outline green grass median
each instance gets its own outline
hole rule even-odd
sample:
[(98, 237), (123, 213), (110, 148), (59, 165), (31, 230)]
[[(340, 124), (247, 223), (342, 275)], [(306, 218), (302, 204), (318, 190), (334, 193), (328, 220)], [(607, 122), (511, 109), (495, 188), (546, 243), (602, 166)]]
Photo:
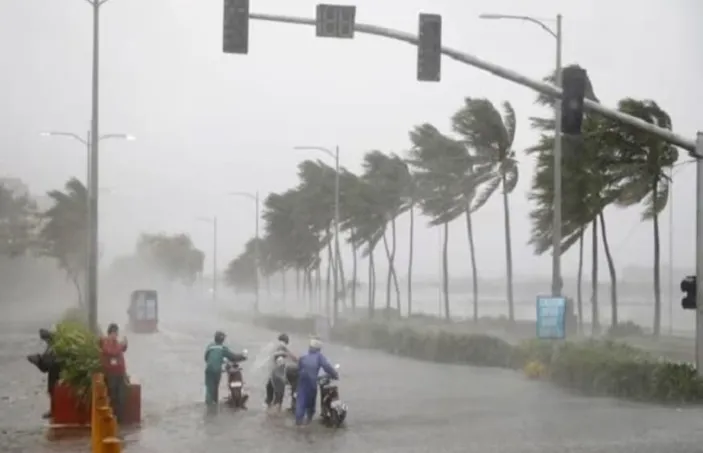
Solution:
[[(535, 340), (509, 341), (490, 334), (467, 331), (462, 332), (459, 326), (443, 326), (437, 323), (422, 324), (416, 321), (399, 321), (383, 322), (365, 320), (339, 321), (330, 333), (332, 341), (358, 348), (374, 349), (414, 359), (442, 363), (504, 368), (540, 370), (528, 373), (533, 377), (543, 379), (559, 386), (585, 395), (613, 397), (646, 402), (670, 404), (698, 404), (703, 402), (703, 380), (697, 377), (695, 369), (691, 364), (671, 361), (622, 341), (612, 340), (555, 341)], [(315, 334), (315, 319), (263, 315), (253, 319), (255, 324), (268, 329), (302, 335)]]

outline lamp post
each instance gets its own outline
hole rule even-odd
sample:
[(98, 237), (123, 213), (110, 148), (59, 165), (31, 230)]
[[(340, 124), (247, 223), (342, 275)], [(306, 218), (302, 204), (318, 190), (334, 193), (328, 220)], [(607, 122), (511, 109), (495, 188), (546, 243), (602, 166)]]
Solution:
[[(322, 152), (334, 159), (335, 163), (335, 179), (334, 204), (335, 208), (334, 217), (335, 242), (334, 265), (333, 307), (331, 324), (334, 325), (336, 322), (339, 308), (338, 303), (338, 295), (339, 291), (338, 282), (338, 274), (340, 262), (339, 239), (340, 204), (339, 200), (340, 194), (339, 148), (337, 145), (334, 151), (323, 147), (315, 146), (297, 146), (293, 149), (300, 150), (310, 150)], [(329, 318), (329, 309), (327, 314)]]
[[(555, 99), (554, 105), (555, 119), (555, 136), (553, 158), (554, 195), (552, 245), (552, 295), (556, 297), (561, 296), (562, 287), (561, 266), (562, 214), (562, 143), (561, 104), (559, 99)], [(527, 16), (498, 14), (481, 14), (479, 18), (499, 20), (505, 19), (526, 21), (537, 25), (556, 39), (556, 45), (555, 84), (558, 88), (562, 86), (562, 17), (560, 13), (556, 17), (556, 29), (554, 30), (545, 24), (543, 20)]]
[(213, 228), (213, 273), (212, 294), (212, 298), (213, 302), (217, 302), (218, 279), (217, 260), (218, 238), (218, 221), (216, 216), (211, 217), (198, 217), (197, 220), (208, 223), (212, 224)]
[[(72, 138), (85, 146), (87, 150), (87, 168), (86, 175), (87, 207), (86, 211), (88, 216), (87, 225), (89, 231), (86, 264), (86, 292), (89, 326), (94, 332), (98, 332), (97, 318), (98, 304), (98, 277), (98, 261), (99, 257), (98, 230), (98, 186), (97, 143), (103, 140), (110, 139), (135, 140), (134, 136), (127, 134), (107, 134), (99, 136), (97, 140), (92, 140), (92, 137), (97, 136), (97, 114), (94, 110), (93, 126), (95, 127), (92, 132), (88, 131), (85, 138), (71, 132), (49, 131), (40, 133), (41, 136), (55, 136)], [(95, 7), (97, 15), (98, 5), (109, 0), (104, 0)]]
[(260, 213), (260, 202), (259, 193), (258, 191), (254, 193), (244, 192), (232, 192), (228, 195), (243, 197), (252, 200), (255, 204), (255, 299), (254, 310), (258, 315), (260, 306), (260, 265), (261, 261), (260, 246), (260, 231), (259, 227)]
[[(98, 150), (99, 139), (88, 141), (90, 148), (90, 169), (88, 181), (89, 214), (90, 218), (89, 225), (89, 239), (90, 243), (87, 275), (88, 285), (89, 324), (95, 333), (98, 333), (97, 316), (98, 282), (98, 180), (99, 167), (98, 162), (99, 157)], [(93, 31), (92, 42), (93, 46), (92, 59), (92, 79), (91, 96), (92, 100), (91, 127), (90, 137), (101, 137), (99, 132), (99, 29), (100, 7), (110, 0), (86, 0), (91, 6), (93, 10)]]

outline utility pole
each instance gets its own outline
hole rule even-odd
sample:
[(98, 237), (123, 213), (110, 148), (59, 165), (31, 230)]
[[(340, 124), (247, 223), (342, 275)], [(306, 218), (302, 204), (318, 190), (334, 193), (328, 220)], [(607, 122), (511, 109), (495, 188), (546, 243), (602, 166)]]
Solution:
[(703, 284), (699, 284), (703, 281), (703, 132), (698, 132), (697, 136), (695, 153), (697, 158), (696, 165), (697, 199), (696, 208), (696, 281), (700, 283), (697, 284), (696, 297), (697, 306), (696, 307), (696, 366), (698, 375), (703, 377)]
[[(553, 173), (554, 185), (552, 237), (552, 274), (551, 291), (553, 297), (560, 297), (562, 289), (561, 262), (562, 224), (562, 122), (561, 102), (559, 98), (555, 98), (554, 106), (555, 122), (555, 130), (553, 154)], [(560, 13), (556, 17), (556, 26), (555, 30), (546, 25), (544, 21), (533, 17), (507, 14), (481, 14), (479, 18), (494, 20), (518, 20), (532, 23), (540, 27), (556, 39), (555, 80), (555, 84), (558, 88), (562, 88), (562, 17)]]
[[(554, 173), (554, 199), (553, 240), (552, 246), (553, 250), (552, 294), (555, 298), (561, 296), (562, 287), (561, 266), (562, 219), (562, 124), (561, 101), (557, 98), (554, 103), (555, 121), (555, 138), (553, 159)], [(562, 88), (562, 16), (558, 13), (556, 28), (556, 86)]]
[(340, 207), (340, 179), (339, 156), (339, 146), (335, 146), (335, 153), (335, 218), (334, 222), (335, 234), (335, 262), (334, 269), (335, 273), (334, 278), (334, 296), (333, 301), (332, 326), (336, 324), (339, 313), (339, 280), (341, 277), (340, 260), (339, 237)]
[(90, 153), (90, 174), (88, 191), (89, 199), (89, 254), (87, 276), (87, 300), (89, 325), (94, 333), (98, 333), (98, 239), (98, 210), (99, 158), (98, 154), (99, 134), (99, 18), (100, 6), (108, 0), (89, 0), (93, 9), (93, 53), (92, 76), (92, 103)]
[(334, 275), (333, 288), (334, 292), (333, 299), (333, 311), (330, 317), (329, 299), (326, 303), (326, 314), (328, 319), (328, 323), (335, 324), (337, 319), (339, 306), (337, 297), (339, 289), (338, 277), (340, 264), (339, 244), (340, 200), (340, 176), (339, 159), (340, 149), (337, 145), (334, 151), (320, 146), (297, 146), (293, 149), (300, 150), (312, 150), (322, 152), (334, 159), (335, 165), (334, 218), (335, 242), (333, 264)]

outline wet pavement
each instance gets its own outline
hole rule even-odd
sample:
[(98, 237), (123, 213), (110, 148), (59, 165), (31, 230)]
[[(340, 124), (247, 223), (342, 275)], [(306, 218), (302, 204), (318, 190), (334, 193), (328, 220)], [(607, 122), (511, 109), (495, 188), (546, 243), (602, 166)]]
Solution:
[[(326, 345), (325, 350), (330, 360), (341, 364), (340, 392), (351, 410), (346, 428), (334, 431), (315, 425), (302, 432), (295, 429), (289, 416), (268, 417), (262, 407), (264, 376), (254, 370), (254, 354), (276, 337), (274, 333), (224, 319), (213, 310), (181, 306), (176, 312), (162, 306), (162, 331), (154, 335), (129, 335), (130, 349), (127, 356), (129, 371), (143, 386), (143, 427), (127, 434), (126, 452), (143, 453), (249, 450), (259, 452), (431, 452), (560, 452), (700, 453), (703, 442), (703, 408), (680, 409), (574, 396), (545, 383), (530, 381), (511, 371), (431, 364), (335, 345)], [(45, 440), (46, 424), (39, 418), (47, 405), (44, 380), (23, 357), (40, 349), (36, 323), (0, 321), (0, 452), (31, 452), (88, 451), (86, 440), (51, 442)], [(215, 329), (227, 330), (232, 347), (249, 349), (252, 359), (243, 365), (252, 395), (249, 412), (233, 412), (223, 407), (217, 415), (206, 415), (204, 404), (202, 351)], [(292, 338), (295, 350), (305, 349), (302, 338)]]

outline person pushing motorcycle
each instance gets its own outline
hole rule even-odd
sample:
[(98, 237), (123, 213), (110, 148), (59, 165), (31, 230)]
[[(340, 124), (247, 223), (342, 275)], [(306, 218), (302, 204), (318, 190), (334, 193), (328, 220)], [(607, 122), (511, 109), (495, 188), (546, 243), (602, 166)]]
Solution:
[(286, 370), (291, 364), (297, 362), (297, 358), (289, 349), (290, 338), (287, 334), (283, 333), (277, 337), (278, 342), (272, 354), (269, 375), (266, 386), (266, 399), (265, 403), (268, 409), (277, 408), (280, 413), (284, 397), (286, 382)]
[(224, 343), (226, 337), (225, 333), (221, 331), (217, 331), (214, 336), (214, 342), (208, 345), (205, 351), (204, 357), (206, 364), (205, 372), (206, 404), (211, 405), (217, 404), (219, 400), (219, 388), (222, 371), (222, 366), (225, 359), (234, 362), (240, 362), (246, 360), (246, 355), (233, 353)]
[(339, 379), (338, 373), (321, 352), (322, 342), (318, 337), (312, 337), (310, 342), (308, 353), (299, 358), (298, 365), (299, 376), (298, 379), (296, 409), (295, 411), (296, 425), (301, 426), (305, 424), (309, 424), (314, 415), (315, 411), (317, 392), (318, 376), (320, 368), (333, 379)]

